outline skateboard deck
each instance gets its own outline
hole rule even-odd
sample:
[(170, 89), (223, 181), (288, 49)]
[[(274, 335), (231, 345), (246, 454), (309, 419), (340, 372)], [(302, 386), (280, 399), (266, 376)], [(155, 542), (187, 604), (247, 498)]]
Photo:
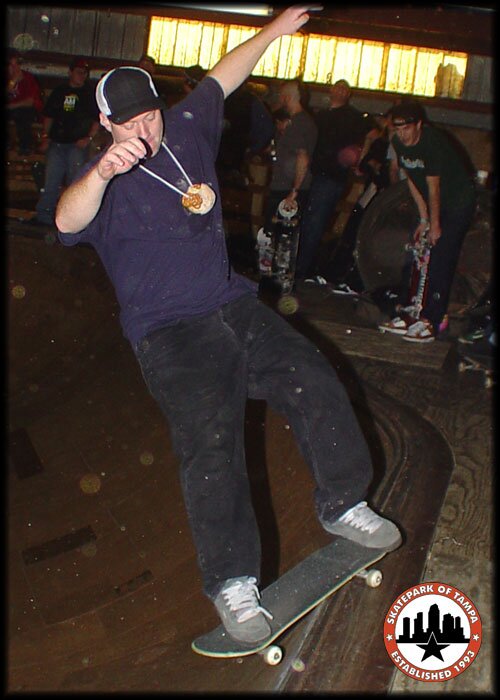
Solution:
[(272, 273), (280, 289), (280, 299), (277, 306), (280, 312), (286, 314), (294, 314), (298, 308), (298, 303), (292, 292), (295, 280), (295, 272), (299, 240), (299, 226), (298, 207), (296, 203), (292, 206), (288, 206), (287, 200), (282, 200), (279, 204), (273, 221), (274, 227), (273, 237), (274, 241), (274, 255)]
[(427, 240), (427, 231), (425, 231), (419, 240), (412, 245), (407, 245), (407, 250), (412, 252), (414, 258), (410, 278), (409, 294), (408, 305), (400, 309), (400, 313), (401, 311), (415, 319), (419, 318), (426, 300), (428, 284), (428, 270), (431, 250)]
[(380, 584), (383, 575), (377, 570), (368, 571), (366, 569), (386, 555), (386, 550), (367, 548), (342, 538), (337, 538), (326, 546), (314, 552), (262, 591), (260, 604), (273, 615), (273, 619), (268, 621), (271, 627), (271, 636), (253, 646), (243, 644), (236, 641), (229, 636), (222, 625), (192, 642), (192, 648), (196, 653), (206, 656), (224, 658), (239, 657), (261, 653), (269, 664), (274, 665), (280, 662), (282, 657), (282, 650), (273, 644), (289, 627), (306, 615), (357, 575), (366, 579), (366, 584), (374, 587)]

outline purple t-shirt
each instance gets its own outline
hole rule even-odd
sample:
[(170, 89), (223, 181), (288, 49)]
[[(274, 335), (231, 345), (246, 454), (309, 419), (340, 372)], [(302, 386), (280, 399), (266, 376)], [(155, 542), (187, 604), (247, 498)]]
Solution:
[[(113, 284), (120, 307), (120, 319), (124, 333), (134, 348), (145, 335), (156, 329), (190, 317), (211, 313), (224, 304), (246, 294), (257, 294), (257, 285), (234, 272), (229, 263), (222, 218), (221, 199), (215, 168), (223, 121), (224, 99), (222, 89), (214, 78), (205, 78), (187, 97), (163, 113), (165, 122), (164, 141), (180, 163), (192, 182), (209, 184), (216, 193), (216, 202), (212, 210), (204, 215), (193, 214), (182, 206), (180, 195), (139, 168), (114, 178), (107, 187), (101, 206), (94, 220), (81, 232), (74, 234), (58, 233), (64, 245), (74, 245), (81, 242), (89, 243), (96, 249)], [(190, 185), (163, 146), (157, 155), (144, 163), (147, 168), (185, 192)], [(95, 159), (82, 170), (82, 175), (95, 165)]]

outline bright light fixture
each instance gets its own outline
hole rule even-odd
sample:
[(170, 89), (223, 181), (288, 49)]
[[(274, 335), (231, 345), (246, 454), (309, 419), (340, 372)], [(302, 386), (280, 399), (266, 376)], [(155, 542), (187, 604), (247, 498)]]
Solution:
[(216, 12), (227, 12), (252, 15), (261, 15), (268, 16), (272, 14), (272, 6), (261, 4), (235, 4), (227, 3), (222, 5), (208, 4), (187, 4), (177, 5), (174, 3), (161, 3), (165, 6), (175, 6), (190, 9), (198, 9)]

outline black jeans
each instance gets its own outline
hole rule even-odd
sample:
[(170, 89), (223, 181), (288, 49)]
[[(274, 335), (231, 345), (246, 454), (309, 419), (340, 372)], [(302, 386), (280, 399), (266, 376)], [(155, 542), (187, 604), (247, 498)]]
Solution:
[(20, 107), (10, 110), (10, 118), (14, 121), (15, 125), (18, 142), (18, 150), (29, 150), (33, 148), (34, 144), (34, 140), (32, 130), (32, 126), (37, 120), (37, 111), (32, 107)]
[(251, 500), (244, 453), (244, 417), (247, 398), (266, 400), (272, 409), (286, 416), (316, 481), (315, 504), (319, 518), (334, 519), (365, 497), (372, 475), (370, 454), (347, 395), (336, 374), (319, 350), (282, 318), (253, 296), (245, 296), (209, 315), (186, 320), (153, 332), (139, 343), (136, 351), (146, 383), (168, 419), (174, 448), (181, 460), (181, 480), (185, 502), (202, 574), (205, 593), (211, 598), (215, 597), (225, 579), (247, 575), (259, 579), (261, 554), (259, 533)]
[(431, 250), (428, 274), (428, 286), (426, 298), (421, 316), (432, 322), (435, 332), (438, 332), (439, 326), (447, 311), (453, 281), (465, 236), (472, 223), (475, 211), (475, 201), (471, 201), (467, 206), (457, 206), (453, 209), (442, 209), (441, 214), (441, 224), (442, 234), (435, 246)]
[(343, 194), (346, 186), (345, 181), (339, 182), (323, 175), (316, 175), (312, 177), (307, 203), (301, 218), (301, 235), (297, 263), (297, 278), (304, 278), (316, 274), (316, 266), (321, 240), (334, 213), (337, 205)]

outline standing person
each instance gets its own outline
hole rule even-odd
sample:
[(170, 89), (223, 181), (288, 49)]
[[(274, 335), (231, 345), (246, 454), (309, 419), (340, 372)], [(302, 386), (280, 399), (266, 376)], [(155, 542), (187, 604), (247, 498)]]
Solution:
[(22, 61), (20, 54), (16, 51), (10, 51), (8, 55), (7, 76), (7, 105), (8, 119), (12, 119), (15, 125), (18, 144), (17, 145), (19, 155), (28, 155), (32, 153), (34, 148), (32, 127), (40, 118), (43, 107), (43, 103), (39, 84), (34, 75), (21, 68)]
[(267, 230), (270, 230), (271, 219), (275, 214), (279, 202), (286, 199), (292, 208), (296, 202), (299, 206), (299, 212), (303, 210), (311, 180), (310, 164), (317, 137), (317, 128), (312, 116), (302, 108), (300, 87), (297, 81), (292, 81), (283, 84), (279, 90), (279, 107), (285, 110), (289, 117), (287, 127), (280, 132), (277, 128), (275, 134), (275, 160), (273, 164), (266, 213)]
[(367, 209), (380, 192), (392, 184), (392, 177), (391, 173), (392, 165), (388, 157), (388, 149), (391, 137), (390, 118), (387, 114), (377, 114), (372, 116), (379, 127), (380, 135), (372, 141), (365, 155), (360, 161), (355, 171), (365, 178), (365, 188), (357, 200), (339, 238), (335, 243), (332, 255), (323, 255), (323, 261), (318, 264), (318, 282), (322, 277), (325, 282), (333, 285), (331, 289), (333, 294), (345, 296), (355, 296), (363, 292), (364, 284), (356, 265), (355, 252), (359, 227)]
[[(306, 202), (311, 178), (309, 165), (317, 136), (317, 128), (313, 119), (304, 109), (301, 103), (300, 85), (296, 80), (281, 84), (278, 94), (278, 109), (274, 112), (275, 132), (273, 143), (273, 156), (272, 172), (264, 216), (264, 224), (257, 236), (259, 255), (259, 268), (265, 278), (272, 272), (272, 262), (279, 247), (278, 235), (274, 223), (278, 206), (283, 201), (287, 210), (292, 211), (298, 206), (299, 221)], [(295, 260), (289, 260), (289, 264), (295, 264)]]
[(346, 80), (338, 80), (330, 89), (330, 105), (328, 109), (320, 110), (317, 115), (318, 137), (311, 164), (312, 180), (309, 192), (309, 196), (302, 222), (303, 235), (300, 244), (297, 265), (297, 276), (302, 278), (313, 277), (316, 273), (316, 258), (321, 239), (340, 199), (344, 192), (351, 167), (342, 160), (343, 148), (359, 145), (359, 159), (364, 156), (372, 140), (380, 134), (373, 119), (365, 116), (349, 103), (351, 95), (351, 88)]
[(83, 164), (88, 160), (90, 145), (99, 128), (98, 111), (93, 89), (88, 83), (89, 67), (85, 59), (74, 58), (69, 65), (69, 79), (62, 84), (55, 87), (48, 98), (43, 112), (44, 118), (44, 132), (42, 136), (42, 147), (46, 154), (46, 164), (44, 188), (36, 206), (36, 217), (27, 223), (32, 224), (53, 225), (56, 206), (62, 185), (72, 183)]
[(244, 416), (247, 397), (260, 398), (287, 416), (316, 479), (315, 503), (320, 521), (327, 530), (376, 548), (394, 549), (402, 540), (396, 525), (372, 512), (364, 500), (372, 475), (370, 455), (346, 393), (326, 359), (287, 322), (257, 299), (257, 285), (232, 271), (227, 254), (215, 164), (221, 133), (225, 98), (243, 82), (267, 47), (278, 37), (296, 32), (308, 19), (307, 6), (294, 6), (283, 11), (257, 34), (224, 56), (190, 94), (167, 111), (149, 75), (137, 67), (121, 67), (107, 73), (96, 88), (101, 124), (114, 136), (111, 148), (85, 167), (82, 176), (65, 190), (58, 204), (56, 220), (62, 242), (70, 246), (85, 240), (96, 248), (113, 283), (121, 309), (121, 325), (136, 355), (148, 387), (168, 419), (175, 451), (180, 457), (180, 478), (206, 594), (213, 602), (230, 636), (249, 644), (269, 636), (268, 612), (259, 605), (258, 583), (261, 558), (259, 532), (251, 500), (244, 451)]
[(420, 219), (413, 236), (416, 243), (427, 230), (427, 238), (431, 247), (427, 286), (423, 307), (418, 320), (399, 316), (380, 326), (381, 330), (401, 335), (404, 340), (423, 343), (433, 341), (439, 333), (447, 311), (452, 283), (464, 238), (472, 222), (476, 203), (474, 183), (461, 154), (445, 132), (424, 122), (426, 113), (418, 102), (405, 102), (392, 107), (392, 120), (395, 133), (392, 142), (398, 157), (399, 166), (405, 169), (410, 191), (417, 207)]
[(271, 112), (260, 97), (253, 93), (249, 86), (244, 83), (226, 98), (224, 113), (224, 125), (217, 162), (217, 168), (219, 179), (228, 185), (242, 186), (246, 187), (248, 183), (245, 172), (246, 159), (259, 154), (269, 147), (274, 133), (274, 124)]

